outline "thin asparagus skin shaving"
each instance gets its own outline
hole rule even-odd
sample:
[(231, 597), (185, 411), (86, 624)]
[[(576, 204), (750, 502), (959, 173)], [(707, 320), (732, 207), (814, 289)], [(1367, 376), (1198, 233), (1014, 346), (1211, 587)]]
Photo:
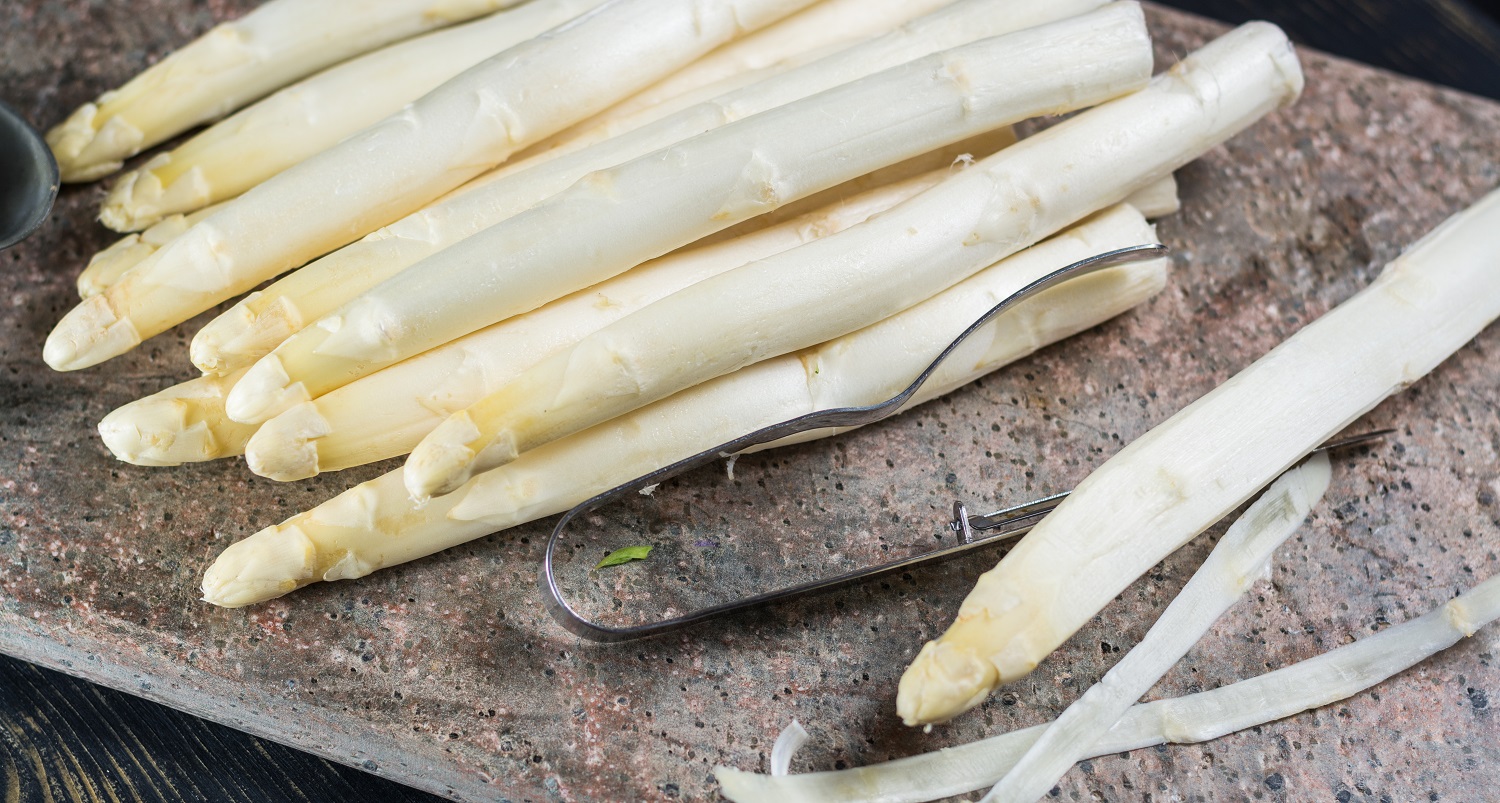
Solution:
[[(609, 277), (681, 245), (876, 168), (1026, 118), (1101, 101), (1140, 86), (1149, 70), (1150, 48), (1139, 6), (1120, 2), (1090, 14), (938, 53), (748, 118), (586, 177), (567, 191), (400, 274), (293, 337), (255, 365), (227, 399), (232, 418), (253, 422), (354, 377)], [(557, 237), (559, 231), (587, 232), (587, 236)]]
[[(599, 492), (763, 426), (811, 411), (814, 404), (850, 404), (874, 401), (893, 384), (904, 385), (921, 369), (891, 361), (891, 341), (897, 340), (910, 361), (929, 360), (966, 325), (989, 308), (999, 285), (1013, 286), (1018, 274), (1038, 276), (1084, 257), (1149, 239), (1153, 232), (1137, 213), (1123, 207), (1010, 259), (889, 322), (802, 355), (790, 355), (753, 366), (690, 389), (638, 411), (528, 453), (507, 466), (476, 478), (466, 489), (419, 508), (409, 501), (398, 470), (363, 484), (322, 505), (230, 546), (204, 575), (205, 600), (232, 608), (263, 601), (313, 582), (356, 577), (569, 508)], [(1166, 282), (1166, 265), (1160, 261), (1129, 266), (1062, 285), (1017, 306), (967, 342), (963, 352), (950, 358), (908, 406), (937, 397), (1011, 361), (1126, 310), (1159, 292)], [(808, 437), (834, 434), (824, 429)]]
[(392, 366), (288, 410), (262, 425), (246, 447), (247, 464), (256, 474), (281, 481), (303, 479), (319, 473), (406, 454), (444, 418), (485, 395), (542, 358), (634, 310), (704, 278), (847, 228), (939, 182), (947, 172), (941, 171), (877, 189), (800, 218), (715, 245), (682, 251), (645, 263), (613, 279), (565, 297), (529, 313), (516, 316)]
[[(1265, 674), (1208, 691), (1133, 706), (1089, 751), (1090, 758), (1163, 744), (1196, 744), (1343, 700), (1372, 687), (1463, 640), (1500, 617), (1500, 578), (1491, 578), (1424, 615), (1320, 655)], [(956, 747), (855, 769), (772, 777), (720, 766), (714, 769), (724, 795), (737, 803), (917, 803), (962, 794), (989, 786), (1001, 780), (1047, 728), (1044, 724)]]
[(269, 96), (205, 130), (173, 150), (157, 154), (141, 168), (121, 176), (104, 202), (99, 220), (109, 227), (123, 232), (142, 229), (169, 215), (188, 212), (235, 196), (377, 122), (484, 59), (586, 12), (605, 0), (535, 0), (508, 11), (404, 41), (338, 65)]
[(91, 181), (119, 170), (122, 160), (201, 123), (216, 119), (282, 86), (345, 59), (434, 28), (491, 13), (519, 0), (272, 0), (238, 20), (221, 24), (140, 74), (125, 85), (80, 108), (46, 135), (66, 182)]
[(1500, 316), (1500, 194), (1499, 190), (1446, 222), (1385, 268), (1375, 282), (1105, 462), (974, 587), (947, 633), (926, 645), (902, 678), (896, 705), (907, 724), (944, 721), (979, 703), (994, 687), (1026, 674), (1136, 577), (1248, 498), (1257, 488), (1390, 395), (1418, 380)]
[(594, 113), (725, 42), (809, 4), (812, 0), (613, 0), (587, 14), (481, 62), (399, 112), (250, 190), (140, 263), (111, 288), (69, 312), (46, 341), (43, 358), (57, 370), (74, 370), (96, 364), (251, 287), (402, 217), (502, 161), (521, 148)]
[[(519, 214), (596, 171), (603, 171), (703, 133), (937, 51), (1072, 15), (1099, 4), (1094, 0), (1067, 0), (1043, 6), (1021, 0), (962, 0), (894, 32), (784, 74), (687, 108), (616, 137), (526, 168), (478, 181), (460, 193), (431, 206), (288, 277), (286, 285), (254, 295), (210, 324), (194, 338), (191, 351), (195, 365), (209, 373), (236, 369), (246, 357), (259, 358), (297, 330), (425, 258)], [(772, 141), (771, 137), (807, 138), (793, 125), (769, 131), (725, 136), (672, 156), (685, 167), (719, 158), (710, 148), (746, 149), (746, 142)], [(548, 233), (591, 226), (597, 205), (618, 195), (623, 185), (604, 174), (606, 185), (569, 189), (574, 209), (591, 206), (586, 217), (538, 226)], [(513, 227), (510, 241), (500, 232), (487, 232), (484, 240), (440, 257), (447, 264), (484, 266), (485, 256), (517, 249)], [(431, 262), (405, 282), (437, 283)], [(318, 367), (280, 366), (287, 373), (319, 373)], [(816, 108), (804, 106), (804, 120), (815, 116), (820, 127), (826, 119)], [(650, 210), (665, 193), (653, 192), (639, 203)], [(691, 241), (709, 231), (702, 226), (675, 244)], [(692, 176), (678, 180), (679, 192), (694, 188)], [(535, 305), (574, 290), (576, 286), (554, 291)], [(307, 387), (307, 399), (332, 388)], [(476, 280), (466, 275), (452, 280), (466, 285)], [(660, 254), (647, 250), (636, 262)], [(665, 234), (670, 228), (641, 224)], [(324, 335), (313, 331), (307, 336), (320, 340)], [(398, 286), (394, 293), (405, 296), (408, 291)], [(461, 331), (444, 336), (449, 340), (465, 333)], [(348, 375), (346, 366), (338, 366), (339, 375)], [(843, 175), (858, 175), (851, 165)], [(268, 418), (275, 410), (254, 415)]]
[(1332, 475), (1327, 452), (1320, 452), (1281, 476), (1238, 518), (1139, 644), (1051, 723), (1006, 777), (985, 796), (984, 801), (1027, 803), (1041, 799), (1071, 766), (1088, 756), (1093, 746), (1212, 626), (1237, 601), (1269, 567), (1272, 553), (1295, 531), (1326, 492)]
[[(1093, 109), (1022, 141), (872, 221), (842, 233), (694, 285), (617, 322), (529, 370), (511, 384), (452, 417), (423, 440), (406, 463), (407, 486), (416, 500), (453, 490), (475, 473), (497, 466), (534, 447), (751, 362), (823, 341), (889, 316), (983, 267), (1147, 186), (1296, 96), (1302, 82), (1291, 46), (1275, 26), (1252, 23), (1217, 40), (1139, 92)], [(250, 376), (229, 396), (231, 404)]]

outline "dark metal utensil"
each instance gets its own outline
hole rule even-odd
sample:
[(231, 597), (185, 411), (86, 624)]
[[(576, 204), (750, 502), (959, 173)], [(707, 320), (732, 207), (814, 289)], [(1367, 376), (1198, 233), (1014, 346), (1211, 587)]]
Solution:
[(12, 108), (0, 101), (0, 251), (16, 244), (35, 231), (48, 216), (59, 190), (60, 176), (58, 165), (41, 135)]

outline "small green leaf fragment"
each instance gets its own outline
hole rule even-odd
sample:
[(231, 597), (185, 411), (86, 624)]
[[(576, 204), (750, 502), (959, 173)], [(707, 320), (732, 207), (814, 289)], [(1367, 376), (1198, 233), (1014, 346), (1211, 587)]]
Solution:
[(598, 563), (596, 568), (602, 568), (620, 565), (634, 561), (646, 559), (652, 550), (652, 546), (647, 545), (643, 546), (631, 546), (618, 549), (611, 553)]

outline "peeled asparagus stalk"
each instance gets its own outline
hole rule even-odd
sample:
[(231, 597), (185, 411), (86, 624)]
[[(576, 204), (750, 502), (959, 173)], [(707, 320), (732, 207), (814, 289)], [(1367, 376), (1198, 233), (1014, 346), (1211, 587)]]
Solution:
[[(1343, 700), (1374, 686), (1470, 636), (1500, 617), (1500, 578), (1491, 578), (1426, 614), (1347, 645), (1269, 673), (1204, 692), (1134, 706), (1088, 751), (1091, 758), (1159, 745), (1199, 743)], [(724, 795), (736, 803), (916, 803), (958, 795), (989, 786), (1002, 779), (1048, 726), (1040, 725), (964, 745), (862, 768), (774, 777), (717, 766), (714, 771)]]
[(945, 721), (973, 706), (997, 686), (1024, 675), (1142, 573), (1248, 498), (1258, 487), (1389, 396), (1420, 379), (1500, 315), (1500, 194), (1498, 190), (1436, 229), (1387, 267), (1375, 282), (1182, 411), (1141, 437), (1098, 468), (994, 568), (979, 579), (947, 633), (926, 645), (902, 678), (897, 706), (907, 724)]
[(84, 105), (46, 135), (66, 182), (91, 181), (116, 171), (124, 159), (206, 121), (216, 119), (284, 85), (343, 60), (434, 28), (491, 13), (519, 0), (272, 0), (238, 20), (218, 25), (203, 36), (160, 61), (118, 89)]
[(159, 153), (140, 168), (119, 178), (104, 203), (99, 220), (119, 232), (139, 230), (173, 214), (187, 213), (233, 197), (384, 118), (482, 60), (590, 10), (604, 0), (534, 0), (515, 9), (399, 43), (340, 64), (270, 96), (207, 129), (172, 151)]
[[(535, 146), (537, 150), (571, 143), (580, 139), (599, 141), (637, 126), (628, 123), (653, 108), (688, 97), (706, 100), (723, 93), (703, 94), (712, 87), (722, 87), (724, 92), (731, 91), (744, 75), (768, 77), (788, 66), (797, 66), (849, 47), (863, 39), (887, 33), (919, 16), (936, 11), (954, 0), (823, 0), (779, 22), (727, 44), (646, 89), (590, 119)], [(1103, 4), (1108, 0), (1098, 0), (1074, 13), (1081, 13)], [(1066, 15), (1038, 20), (1036, 24)]]
[(614, 0), (575, 20), (483, 61), (398, 113), (250, 190), (140, 263), (111, 288), (69, 312), (47, 340), (43, 358), (57, 370), (75, 370), (106, 360), (222, 301), (411, 212), (502, 161), (521, 148), (594, 113), (717, 46), (809, 4), (813, 0)]
[(700, 280), (850, 227), (941, 181), (947, 171), (931, 173), (857, 196), (830, 208), (723, 243), (679, 252), (648, 262), (606, 282), (565, 297), (526, 314), (516, 316), (392, 366), (288, 410), (263, 424), (246, 446), (247, 463), (254, 473), (283, 482), (406, 454), (448, 415), (465, 407), (511, 379), (537, 361), (634, 310)]
[(1327, 452), (1320, 452), (1281, 476), (1236, 520), (1139, 644), (1051, 723), (1011, 771), (981, 801), (1028, 803), (1041, 799), (1074, 763), (1088, 757), (1096, 743), (1213, 625), (1269, 569), (1272, 553), (1295, 531), (1326, 492), (1332, 475)]
[(119, 460), (141, 466), (173, 466), (242, 454), (257, 427), (233, 422), (224, 413), (223, 399), (239, 377), (239, 373), (222, 376), (204, 376), (177, 385), (114, 410), (99, 423), (98, 429), (105, 444)]
[[(992, 304), (1001, 287), (1013, 287), (1019, 274), (1038, 276), (1089, 255), (1151, 239), (1154, 233), (1137, 212), (1121, 207), (1008, 260), (896, 318), (818, 349), (761, 363), (682, 392), (653, 405), (529, 453), (509, 465), (476, 478), (466, 489), (419, 508), (410, 502), (397, 471), (358, 486), (328, 502), (229, 547), (204, 575), (205, 600), (235, 608), (266, 600), (314, 582), (356, 577), (567, 509), (604, 490), (748, 432), (827, 405), (868, 403), (892, 386), (908, 383), (937, 352)], [(1094, 325), (1151, 297), (1166, 284), (1165, 260), (1105, 271), (1058, 287), (1023, 302), (971, 338), (961, 353), (952, 356), (907, 407), (932, 399), (1050, 343)]]
[[(862, 226), (694, 285), (617, 322), (538, 364), (506, 387), (454, 416), (428, 435), (409, 457), (405, 470), (407, 488), (417, 500), (452, 491), (476, 473), (500, 465), (537, 446), (754, 361), (826, 340), (890, 315), (1094, 211), (1117, 202), (1161, 178), (1297, 95), (1302, 79), (1290, 44), (1276, 27), (1262, 23), (1244, 26), (1205, 47), (1139, 92), (1084, 113), (1009, 148)], [(229, 396), (231, 416), (235, 397), (251, 378), (250, 374)]]
[(118, 282), (124, 274), (197, 223), (215, 212), (220, 208), (216, 205), (186, 215), (178, 214), (165, 218), (142, 232), (128, 235), (93, 256), (76, 281), (80, 297), (85, 299), (103, 292)]
[[(611, 201), (623, 185), (611, 178), (619, 168), (597, 180), (608, 184), (570, 187), (592, 173), (616, 167), (709, 130), (720, 129), (720, 137), (674, 156), (683, 169), (700, 159), (706, 163), (731, 158), (710, 150), (719, 147), (742, 153), (754, 136), (804, 138), (791, 125), (760, 133), (745, 119), (945, 48), (1061, 18), (1100, 4), (1095, 0), (1069, 0), (1043, 5), (1017, 0), (963, 0), (895, 32), (792, 71), (693, 106), (619, 136), (474, 185), (305, 268), (219, 317), (195, 337), (190, 350), (194, 363), (207, 373), (234, 370), (248, 358), (258, 359), (295, 332), (416, 263), (523, 212), (567, 189), (573, 210), (589, 207), (584, 219), (552, 222), (533, 216), (533, 231), (555, 232), (590, 226), (598, 216), (597, 204)], [(479, 270), (497, 254), (515, 250), (519, 223), (438, 258), (466, 273), (470, 262)], [(428, 298), (440, 290), (437, 269), (429, 262), (401, 282), (429, 285)], [(670, 241), (664, 250), (696, 239), (713, 229), (701, 223), (712, 211), (696, 217), (699, 227)], [(295, 397), (266, 411), (235, 413), (261, 421), (303, 399)], [(649, 197), (635, 201), (644, 211), (659, 207), (664, 193), (647, 189)], [(320, 372), (316, 363), (307, 367), (283, 364), (278, 370), (291, 374)], [(860, 168), (848, 164), (842, 177), (851, 177), (879, 166), (866, 161)], [(534, 306), (579, 288), (561, 287), (530, 303)], [(638, 250), (637, 262), (665, 252), (661, 246)], [(815, 117), (824, 125), (817, 107), (804, 106), (799, 120)], [(672, 228), (643, 223), (640, 227), (667, 235)], [(679, 192), (693, 189), (695, 178), (678, 180)], [(724, 135), (721, 127), (742, 120), (736, 134)], [(698, 190), (712, 203), (712, 192), (733, 192), (723, 187)], [(475, 327), (454, 332), (422, 348), (448, 341)], [(566, 258), (587, 265), (600, 260), (571, 254)], [(307, 399), (333, 388), (308, 387)], [(453, 278), (458, 287), (473, 281), (468, 275)], [(943, 139), (926, 136), (917, 140), (944, 145)], [(657, 164), (650, 172), (666, 172), (671, 167)], [(308, 336), (319, 342), (324, 335), (313, 331)], [(869, 102), (890, 107), (887, 98)], [(400, 283), (392, 292), (408, 294)], [(644, 231), (629, 239), (642, 240)]]
[(367, 373), (602, 280), (701, 237), (869, 171), (1018, 120), (1099, 102), (1141, 85), (1149, 70), (1150, 48), (1139, 6), (1119, 3), (1086, 15), (938, 53), (739, 121), (609, 169), (595, 172), (568, 190), (401, 273), (294, 336), (254, 365), (226, 400), (231, 418), (256, 422)]
[[(195, 379), (128, 405), (110, 416), (105, 442), (119, 460), (145, 465), (164, 465), (234, 456), (249, 450), (248, 441), (259, 428), (267, 433), (262, 450), (270, 450), (274, 431), (280, 453), (310, 447), (324, 471), (403, 454), (444, 417), (473, 400), (514, 371), (513, 356), (530, 354), (535, 345), (516, 345), (506, 321), (487, 330), (393, 366), (320, 398), (314, 409), (328, 431), (314, 419), (307, 430), (297, 433), (281, 415), (263, 425), (241, 424), (228, 419), (223, 398), (244, 373), (243, 367), (218, 380), (213, 393), (203, 393), (206, 379)], [(762, 235), (762, 229), (750, 229), (738, 235), (759, 244), (742, 243), (733, 247), (744, 259), (719, 255), (730, 268), (793, 234), (799, 239), (826, 235), (872, 199), (860, 196), (882, 194), (891, 185), (918, 179), (906, 175), (922, 167), (953, 166), (956, 154), (968, 152), (961, 148), (955, 152), (935, 152), (841, 185), (765, 216), (773, 219), (812, 200), (828, 205), (798, 217), (770, 221), (763, 228), (789, 224), (795, 228)], [(1014, 141), (1007, 130), (960, 143), (981, 154)], [(662, 260), (704, 263), (716, 243), (696, 244)], [(1141, 202), (1156, 205), (1148, 217), (1168, 213), (1176, 207), (1175, 197), (1155, 191), (1143, 194)], [(291, 478), (269, 467), (278, 460), (263, 452), (249, 458), (252, 468), (278, 479)], [(161, 444), (202, 443), (212, 437), (214, 447), (164, 450)], [(478, 371), (482, 390), (462, 390)], [(282, 438), (306, 439), (294, 446)], [(487, 346), (490, 331), (500, 340)], [(651, 263), (632, 270), (628, 276), (645, 270)], [(391, 388), (391, 393), (377, 392), (375, 388)]]

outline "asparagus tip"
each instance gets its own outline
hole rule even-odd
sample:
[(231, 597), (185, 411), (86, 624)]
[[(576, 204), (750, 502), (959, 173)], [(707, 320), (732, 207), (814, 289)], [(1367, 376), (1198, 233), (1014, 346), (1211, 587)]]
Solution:
[(980, 704), (1000, 681), (995, 665), (970, 649), (938, 641), (929, 641), (902, 677), (898, 685), (897, 712), (908, 726), (944, 722)]
[(460, 487), (473, 476), (477, 454), (472, 448), (482, 435), (466, 411), (459, 411), (444, 421), (423, 439), (412, 452), (403, 469), (403, 481), (412, 501), (419, 505), (424, 504), (433, 497), (448, 494)]
[(269, 354), (252, 365), (227, 396), (225, 404), (226, 413), (232, 421), (249, 424), (262, 423), (300, 403), (311, 400), (302, 382), (293, 382), (276, 354)]
[(187, 462), (198, 462), (218, 456), (218, 443), (208, 428), (188, 420), (188, 403), (181, 399), (152, 396), (129, 403), (108, 414), (98, 425), (100, 436), (113, 455), (121, 461), (141, 466), (175, 466)]
[(156, 156), (143, 166), (122, 176), (114, 185), (102, 205), (99, 219), (106, 227), (122, 232), (142, 230), (174, 214), (189, 212), (202, 208), (212, 201), (211, 190), (200, 168), (195, 166), (168, 184), (163, 183), (160, 170), (171, 164), (171, 154), (163, 153)]
[(259, 303), (263, 293), (254, 292), (204, 326), (190, 342), (190, 361), (204, 373), (223, 373), (246, 366), (270, 353), (276, 346), (293, 335), (302, 327), (303, 319), (294, 302), (285, 296), (278, 297), (270, 304)]
[(315, 581), (317, 552), (313, 542), (295, 526), (281, 525), (267, 528), (228, 547), (206, 571), (202, 582), (203, 600), (217, 606), (231, 608), (242, 607), (275, 598)]
[(66, 314), (47, 338), (43, 351), (43, 360), (56, 371), (70, 371), (90, 367), (132, 349), (142, 341), (129, 319), (117, 316), (106, 293), (88, 298)]
[(121, 167), (123, 158), (138, 153), (145, 138), (141, 131), (117, 116), (110, 116), (101, 121), (98, 104), (88, 103), (79, 108), (63, 122), (49, 131), (46, 140), (58, 163), (62, 181), (71, 183), (92, 181), (113, 173)]
[(272, 418), (261, 426), (247, 444), (245, 457), (251, 471), (260, 476), (283, 482), (310, 478), (320, 473), (317, 440), (330, 433), (332, 428), (313, 402), (304, 402)]

